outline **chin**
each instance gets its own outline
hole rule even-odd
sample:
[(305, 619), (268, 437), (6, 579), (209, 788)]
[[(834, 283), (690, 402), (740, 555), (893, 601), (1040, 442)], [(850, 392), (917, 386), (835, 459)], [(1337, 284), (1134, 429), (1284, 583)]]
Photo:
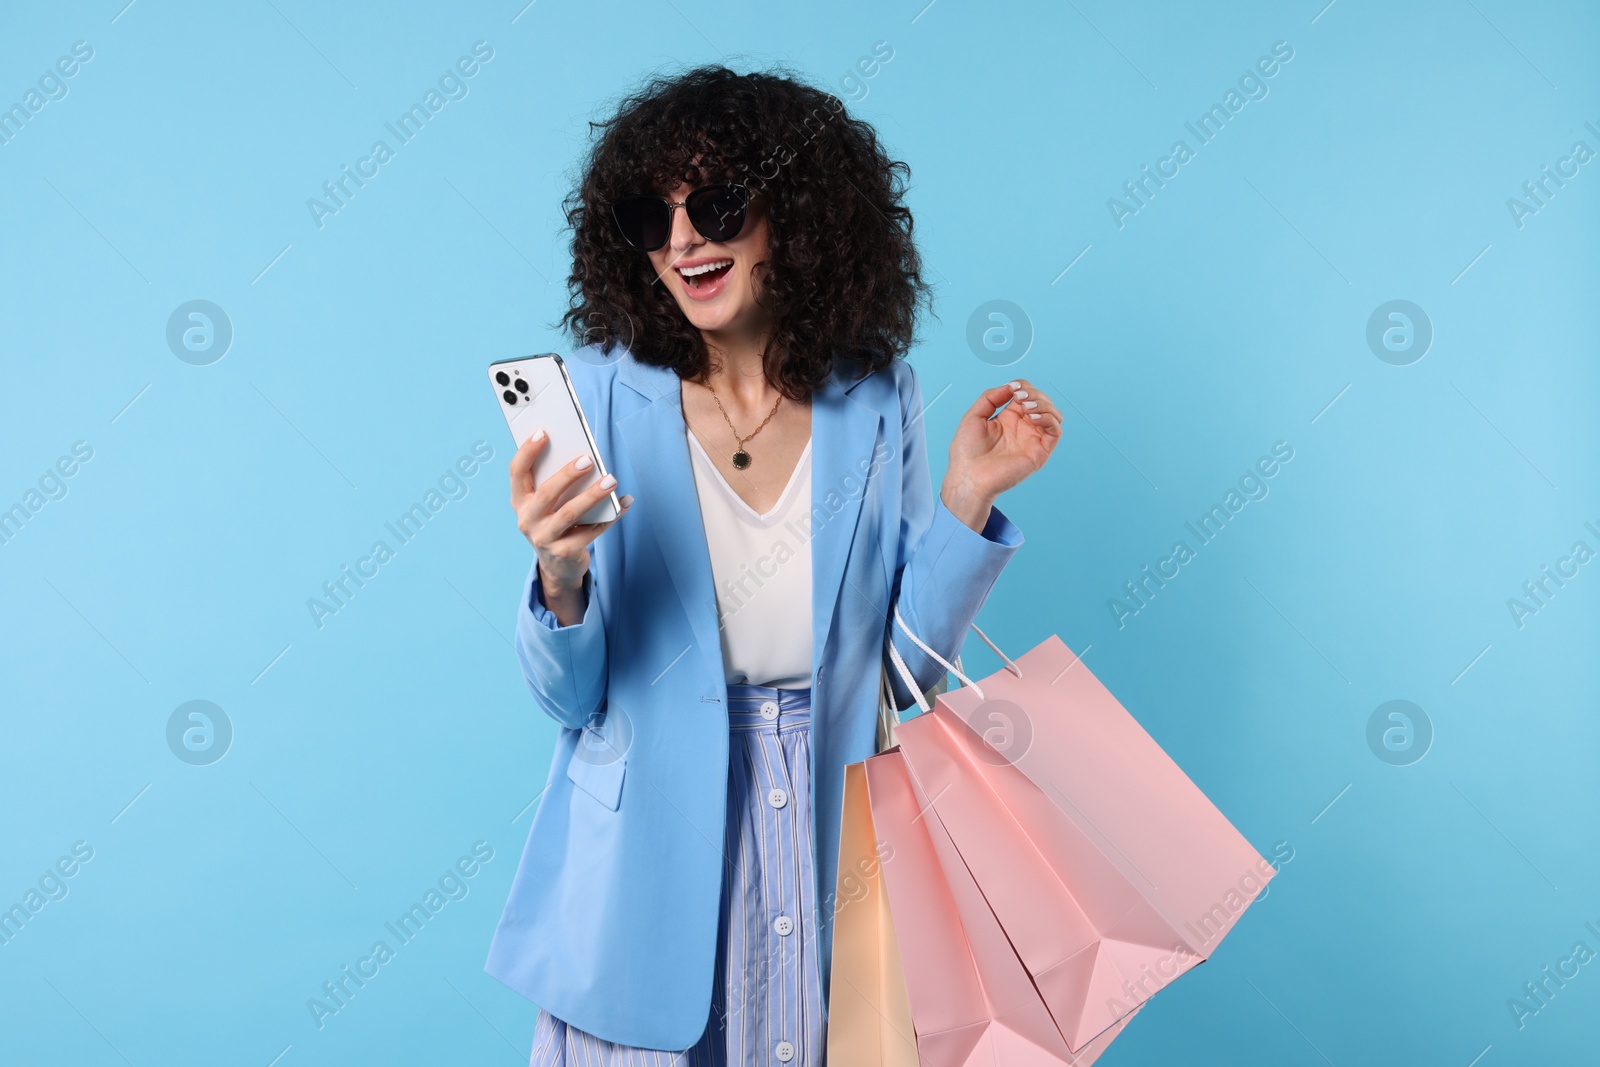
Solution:
[(747, 317), (753, 300), (746, 291), (725, 291), (712, 300), (704, 301), (695, 300), (681, 293), (674, 292), (675, 300), (688, 322), (697, 329), (706, 332), (717, 332), (731, 328), (740, 320)]
[(701, 306), (682, 307), (686, 320), (699, 331), (715, 333), (725, 330), (733, 324), (737, 316), (731, 313), (729, 309), (714, 309)]

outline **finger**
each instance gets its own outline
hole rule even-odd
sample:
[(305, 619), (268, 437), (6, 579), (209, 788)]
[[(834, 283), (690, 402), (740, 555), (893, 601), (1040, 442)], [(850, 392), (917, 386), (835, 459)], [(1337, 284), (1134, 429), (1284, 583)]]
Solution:
[(1047, 413), (1029, 413), (1028, 421), (1046, 435), (1058, 438), (1064, 436), (1063, 422), (1059, 413), (1051, 412)]
[(509, 469), (513, 507), (519, 507), (520, 503), (534, 487), (532, 475), (532, 467), (537, 455), (547, 442), (546, 431), (540, 430), (521, 445), (512, 458)]
[(580, 492), (550, 515), (548, 527), (553, 534), (558, 537), (565, 535), (571, 527), (578, 525), (581, 517), (604, 499), (616, 488), (616, 478), (607, 474), (593, 485)]
[(1023, 413), (1054, 414), (1059, 419), (1063, 417), (1060, 410), (1046, 394), (1031, 388), (1024, 384), (1023, 388), (1015, 394), (1016, 399), (1012, 406)]
[(631, 508), (633, 501), (632, 495), (620, 497), (621, 507), (617, 517), (602, 523), (573, 525), (568, 532), (558, 539), (558, 545), (564, 549), (575, 552), (578, 547), (586, 547), (614, 524)]
[(545, 512), (553, 511), (557, 501), (566, 494), (573, 484), (591, 473), (594, 468), (592, 461), (587, 454), (582, 454), (550, 473), (533, 489), (533, 498), (538, 501)]
[(988, 389), (984, 391), (969, 409), (965, 416), (970, 417), (975, 416), (986, 420), (1011, 399), (1014, 394), (1012, 386), (1009, 384)]

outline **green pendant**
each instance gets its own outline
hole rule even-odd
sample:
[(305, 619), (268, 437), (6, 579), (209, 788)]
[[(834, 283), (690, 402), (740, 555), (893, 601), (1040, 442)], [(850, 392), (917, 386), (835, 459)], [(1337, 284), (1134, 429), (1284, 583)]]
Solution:
[(748, 468), (751, 462), (751, 457), (745, 450), (741, 449), (732, 454), (732, 462), (735, 468), (741, 470)]

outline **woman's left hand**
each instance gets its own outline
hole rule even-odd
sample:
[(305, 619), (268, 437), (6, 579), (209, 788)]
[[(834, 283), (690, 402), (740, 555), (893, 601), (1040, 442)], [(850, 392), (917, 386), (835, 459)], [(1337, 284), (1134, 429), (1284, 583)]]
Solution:
[(1043, 466), (1062, 436), (1062, 415), (1049, 398), (1024, 379), (985, 391), (961, 419), (950, 447), (949, 463), (940, 495), (948, 508), (967, 525), (981, 533), (992, 506), (1000, 494), (1023, 481)]

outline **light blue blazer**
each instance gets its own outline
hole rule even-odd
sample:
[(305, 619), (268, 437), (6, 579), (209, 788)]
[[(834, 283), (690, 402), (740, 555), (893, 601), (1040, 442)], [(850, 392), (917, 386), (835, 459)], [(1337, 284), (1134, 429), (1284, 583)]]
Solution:
[[(534, 701), (561, 726), (547, 782), (486, 965), (487, 972), (567, 1023), (609, 1041), (656, 1049), (684, 1049), (699, 1040), (710, 1015), (722, 880), (729, 741), (725, 678), (713, 577), (691, 466), (677, 374), (616, 351), (608, 364), (597, 348), (567, 364), (602, 457), (635, 504), (592, 545), (586, 613), (579, 623), (562, 627), (542, 600), (536, 561), (518, 607), (515, 647)], [(812, 398), (812, 501), (813, 641), (811, 802), (822, 973), (828, 976), (844, 767), (874, 754), (878, 687), (896, 601), (911, 630), (949, 660), (1023, 537), (997, 508), (980, 535), (956, 518), (932, 491), (918, 382), (909, 363), (897, 358), (890, 368), (857, 379), (839, 368)], [(925, 690), (944, 674), (941, 668), (896, 630), (896, 646)], [(913, 697), (895, 677), (896, 702), (909, 706)]]

